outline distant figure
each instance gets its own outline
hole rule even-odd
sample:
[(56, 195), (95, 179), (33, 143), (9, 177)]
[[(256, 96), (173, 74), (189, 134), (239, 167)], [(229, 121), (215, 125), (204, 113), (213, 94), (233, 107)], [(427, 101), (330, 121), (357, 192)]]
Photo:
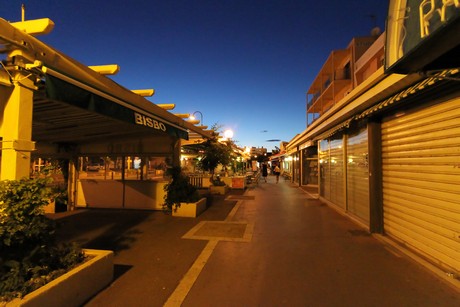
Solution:
[(262, 175), (265, 181), (266, 182), (267, 182), (268, 168), (266, 163), (263, 163), (262, 166)]
[(276, 183), (280, 182), (279, 181), (280, 171), (280, 169), (277, 164), (274, 169), (274, 173), (276, 177)]

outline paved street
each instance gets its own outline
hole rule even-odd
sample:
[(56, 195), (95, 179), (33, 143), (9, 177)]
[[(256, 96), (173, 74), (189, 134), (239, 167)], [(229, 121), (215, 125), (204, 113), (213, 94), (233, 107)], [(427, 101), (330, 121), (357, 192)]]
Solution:
[(244, 192), (236, 190), (225, 196), (212, 196), (210, 208), (197, 218), (175, 218), (161, 212), (105, 210), (89, 210), (60, 219), (60, 239), (77, 241), (87, 248), (115, 250), (115, 279), (111, 285), (88, 302), (86, 306), (318, 306), (460, 306), (460, 292), (397, 250), (368, 234), (347, 218), (315, 199), (299, 188), (283, 180), (277, 185), (274, 178), (269, 176), (268, 183), (262, 182)]

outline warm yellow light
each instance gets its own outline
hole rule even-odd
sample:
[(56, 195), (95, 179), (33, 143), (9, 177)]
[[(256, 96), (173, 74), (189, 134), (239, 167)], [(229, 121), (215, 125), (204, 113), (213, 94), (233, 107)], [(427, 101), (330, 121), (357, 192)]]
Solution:
[(232, 130), (228, 129), (224, 132), (224, 137), (228, 139), (234, 138), (233, 137), (234, 134)]

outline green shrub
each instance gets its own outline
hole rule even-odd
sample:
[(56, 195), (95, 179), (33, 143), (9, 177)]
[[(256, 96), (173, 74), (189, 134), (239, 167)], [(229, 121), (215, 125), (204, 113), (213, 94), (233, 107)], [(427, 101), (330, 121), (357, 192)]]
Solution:
[(167, 175), (171, 176), (172, 179), (171, 182), (165, 185), (164, 190), (166, 193), (164, 198), (165, 202), (163, 208), (168, 211), (172, 210), (173, 206), (175, 205), (180, 208), (180, 202), (197, 202), (200, 198), (197, 188), (190, 183), (188, 178), (182, 171), (181, 167), (173, 167), (167, 170)]
[(84, 255), (80, 248), (74, 245), (66, 244), (57, 244), (55, 237), (55, 224), (45, 216), (43, 207), (49, 203), (52, 192), (49, 187), (50, 179), (42, 178), (26, 179), (15, 181), (0, 181), (0, 301), (11, 299), (15, 297), (20, 297), (36, 289), (65, 272), (72, 267), (84, 260)]

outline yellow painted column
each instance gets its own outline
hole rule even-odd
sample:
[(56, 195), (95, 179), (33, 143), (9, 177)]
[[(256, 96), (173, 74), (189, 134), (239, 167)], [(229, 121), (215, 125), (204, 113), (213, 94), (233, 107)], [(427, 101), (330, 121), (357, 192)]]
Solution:
[(34, 85), (32, 80), (17, 71), (13, 77), (13, 87), (12, 92), (9, 88), (4, 91), (10, 94), (3, 95), (3, 89), (0, 98), (0, 105), (3, 106), (2, 113), (2, 139), (1, 172), (0, 180), (17, 180), (30, 175), (30, 152), (35, 149), (35, 144), (31, 141), (32, 129), (33, 95)]
[(76, 168), (77, 162), (78, 164), (77, 159), (73, 158), (74, 159), (70, 159), (69, 164), (68, 185), (67, 192), (68, 192), (68, 196), (67, 211), (72, 211), (76, 208), (75, 207), (77, 196), (78, 173), (77, 166)]

